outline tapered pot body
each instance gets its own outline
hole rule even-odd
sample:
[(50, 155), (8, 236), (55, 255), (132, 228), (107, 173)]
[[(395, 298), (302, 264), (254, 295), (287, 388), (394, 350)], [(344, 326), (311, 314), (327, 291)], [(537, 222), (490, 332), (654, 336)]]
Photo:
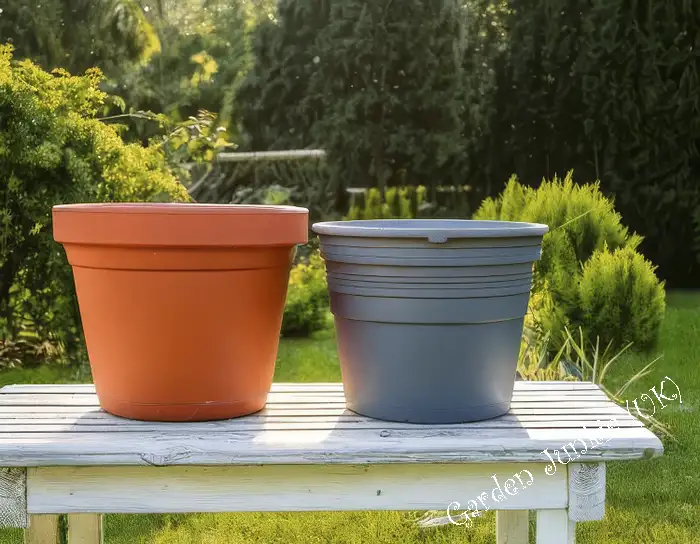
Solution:
[(54, 238), (64, 246), (73, 271), (80, 311), (94, 383), (101, 406), (112, 414), (135, 419), (161, 421), (202, 421), (240, 416), (263, 409), (273, 376), (289, 272), (296, 244), (307, 241), (307, 210), (295, 207), (182, 204), (86, 204), (53, 207)]
[(547, 232), (547, 225), (492, 221), (446, 220), (380, 220), (316, 223), (312, 229), (318, 233), (325, 262), (346, 399), (350, 410), (379, 419), (417, 423), (456, 423), (494, 418), (508, 411), (512, 395), (521, 336), (531, 288), (533, 263), (540, 258), (542, 236)]

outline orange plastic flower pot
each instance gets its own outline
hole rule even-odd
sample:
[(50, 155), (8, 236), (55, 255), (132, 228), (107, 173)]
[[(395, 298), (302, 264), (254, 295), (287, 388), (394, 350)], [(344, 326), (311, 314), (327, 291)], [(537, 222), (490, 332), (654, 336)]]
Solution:
[(95, 387), (101, 405), (107, 412), (134, 419), (161, 421), (203, 421), (241, 416), (263, 409), (272, 381), (289, 273), (296, 245), (308, 241), (308, 210), (294, 207), (187, 204), (79, 204), (53, 207), (54, 239), (63, 245), (72, 268)]

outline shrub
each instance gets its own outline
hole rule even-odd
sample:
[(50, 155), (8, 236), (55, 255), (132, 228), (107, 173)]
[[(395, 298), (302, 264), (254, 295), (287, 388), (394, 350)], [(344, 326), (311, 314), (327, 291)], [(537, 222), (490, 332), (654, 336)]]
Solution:
[(584, 264), (579, 285), (579, 299), (582, 315), (581, 325), (588, 336), (606, 338), (618, 346), (631, 342), (640, 347), (649, 347), (655, 343), (665, 310), (665, 293), (655, 274), (655, 267), (640, 254), (628, 247), (618, 249), (612, 252), (606, 250), (598, 251)]
[(329, 306), (325, 266), (319, 252), (317, 251), (311, 254), (306, 262), (299, 262), (291, 269), (282, 327), (282, 336), (307, 336), (316, 331), (325, 328), (327, 323)]
[[(650, 264), (642, 265), (644, 258), (635, 251), (642, 239), (631, 232), (622, 224), (620, 214), (615, 211), (613, 203), (600, 192), (598, 184), (576, 185), (571, 172), (562, 180), (543, 181), (538, 189), (522, 186), (513, 175), (500, 197), (486, 199), (475, 215), (474, 219), (494, 219), (545, 223), (551, 228), (543, 241), (542, 259), (535, 265), (533, 289), (527, 321), (528, 325), (552, 334), (551, 349), (557, 349), (566, 338), (566, 329), (574, 330), (580, 327), (589, 335), (598, 335), (605, 346), (611, 341), (614, 347), (633, 341), (637, 347), (650, 346), (657, 334), (663, 310), (663, 286), (656, 277)], [(598, 313), (611, 309), (617, 298), (608, 305), (600, 305), (602, 293), (612, 294), (626, 291), (626, 308), (648, 306), (648, 313), (633, 310), (618, 312), (620, 320), (616, 321), (612, 316), (592, 315), (593, 305)], [(591, 272), (591, 268), (603, 265), (614, 268), (623, 267), (622, 261), (629, 259), (634, 255), (634, 278), (643, 278), (638, 281), (616, 274), (603, 275), (600, 271)], [(633, 331), (636, 322), (644, 322), (643, 339)], [(600, 295), (593, 295), (590, 291), (593, 282), (600, 291)], [(661, 306), (653, 302), (657, 296), (661, 296)], [(586, 284), (581, 282), (586, 271)]]
[(115, 129), (94, 118), (106, 97), (97, 87), (103, 77), (97, 70), (89, 70), (84, 76), (74, 77), (63, 71), (45, 72), (29, 61), (12, 63), (12, 48), (0, 45), (0, 335), (11, 338), (17, 335), (20, 328), (31, 327), (41, 339), (57, 340), (70, 350), (80, 347), (81, 330), (71, 271), (61, 248), (52, 239), (51, 207), (62, 203), (112, 201), (185, 200), (189, 198), (184, 188), (170, 172), (160, 151), (135, 145), (125, 145)]

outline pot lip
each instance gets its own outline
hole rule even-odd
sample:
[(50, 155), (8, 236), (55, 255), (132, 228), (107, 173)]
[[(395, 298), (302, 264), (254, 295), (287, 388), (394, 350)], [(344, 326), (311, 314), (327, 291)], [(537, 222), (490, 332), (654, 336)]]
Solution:
[(546, 224), (490, 220), (436, 219), (381, 219), (379, 220), (360, 220), (323, 222), (312, 224), (312, 230), (316, 233), (322, 235), (376, 238), (426, 238), (430, 241), (438, 243), (444, 242), (448, 239), (542, 236), (550, 230)]
[(308, 214), (308, 209), (302, 207), (282, 205), (217, 204), (193, 203), (162, 203), (139, 202), (135, 203), (82, 203), (57, 205), (53, 207), (53, 212), (66, 213), (130, 214), (165, 215), (224, 215), (251, 216), (285, 214), (297, 214), (304, 215)]
[(308, 242), (308, 209), (289, 206), (268, 206), (182, 203), (101, 203), (60, 205), (53, 207), (53, 239), (62, 244), (131, 247), (215, 247), (228, 248), (235, 247), (292, 246)]

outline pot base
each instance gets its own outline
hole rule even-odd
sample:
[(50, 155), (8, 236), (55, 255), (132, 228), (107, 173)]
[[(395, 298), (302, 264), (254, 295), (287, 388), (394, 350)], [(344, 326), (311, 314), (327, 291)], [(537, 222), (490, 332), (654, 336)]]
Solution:
[(414, 424), (451, 424), (466, 423), (491, 419), (504, 415), (510, 410), (510, 402), (500, 403), (467, 408), (462, 411), (453, 408), (441, 410), (437, 409), (426, 409), (422, 407), (416, 410), (406, 407), (380, 405), (362, 406), (348, 401), (347, 408), (360, 415), (386, 421)]
[(108, 413), (121, 417), (135, 420), (161, 422), (189, 422), (222, 420), (245, 416), (262, 410), (266, 404), (267, 393), (246, 401), (175, 404), (152, 404), (132, 402), (100, 397), (100, 405)]

